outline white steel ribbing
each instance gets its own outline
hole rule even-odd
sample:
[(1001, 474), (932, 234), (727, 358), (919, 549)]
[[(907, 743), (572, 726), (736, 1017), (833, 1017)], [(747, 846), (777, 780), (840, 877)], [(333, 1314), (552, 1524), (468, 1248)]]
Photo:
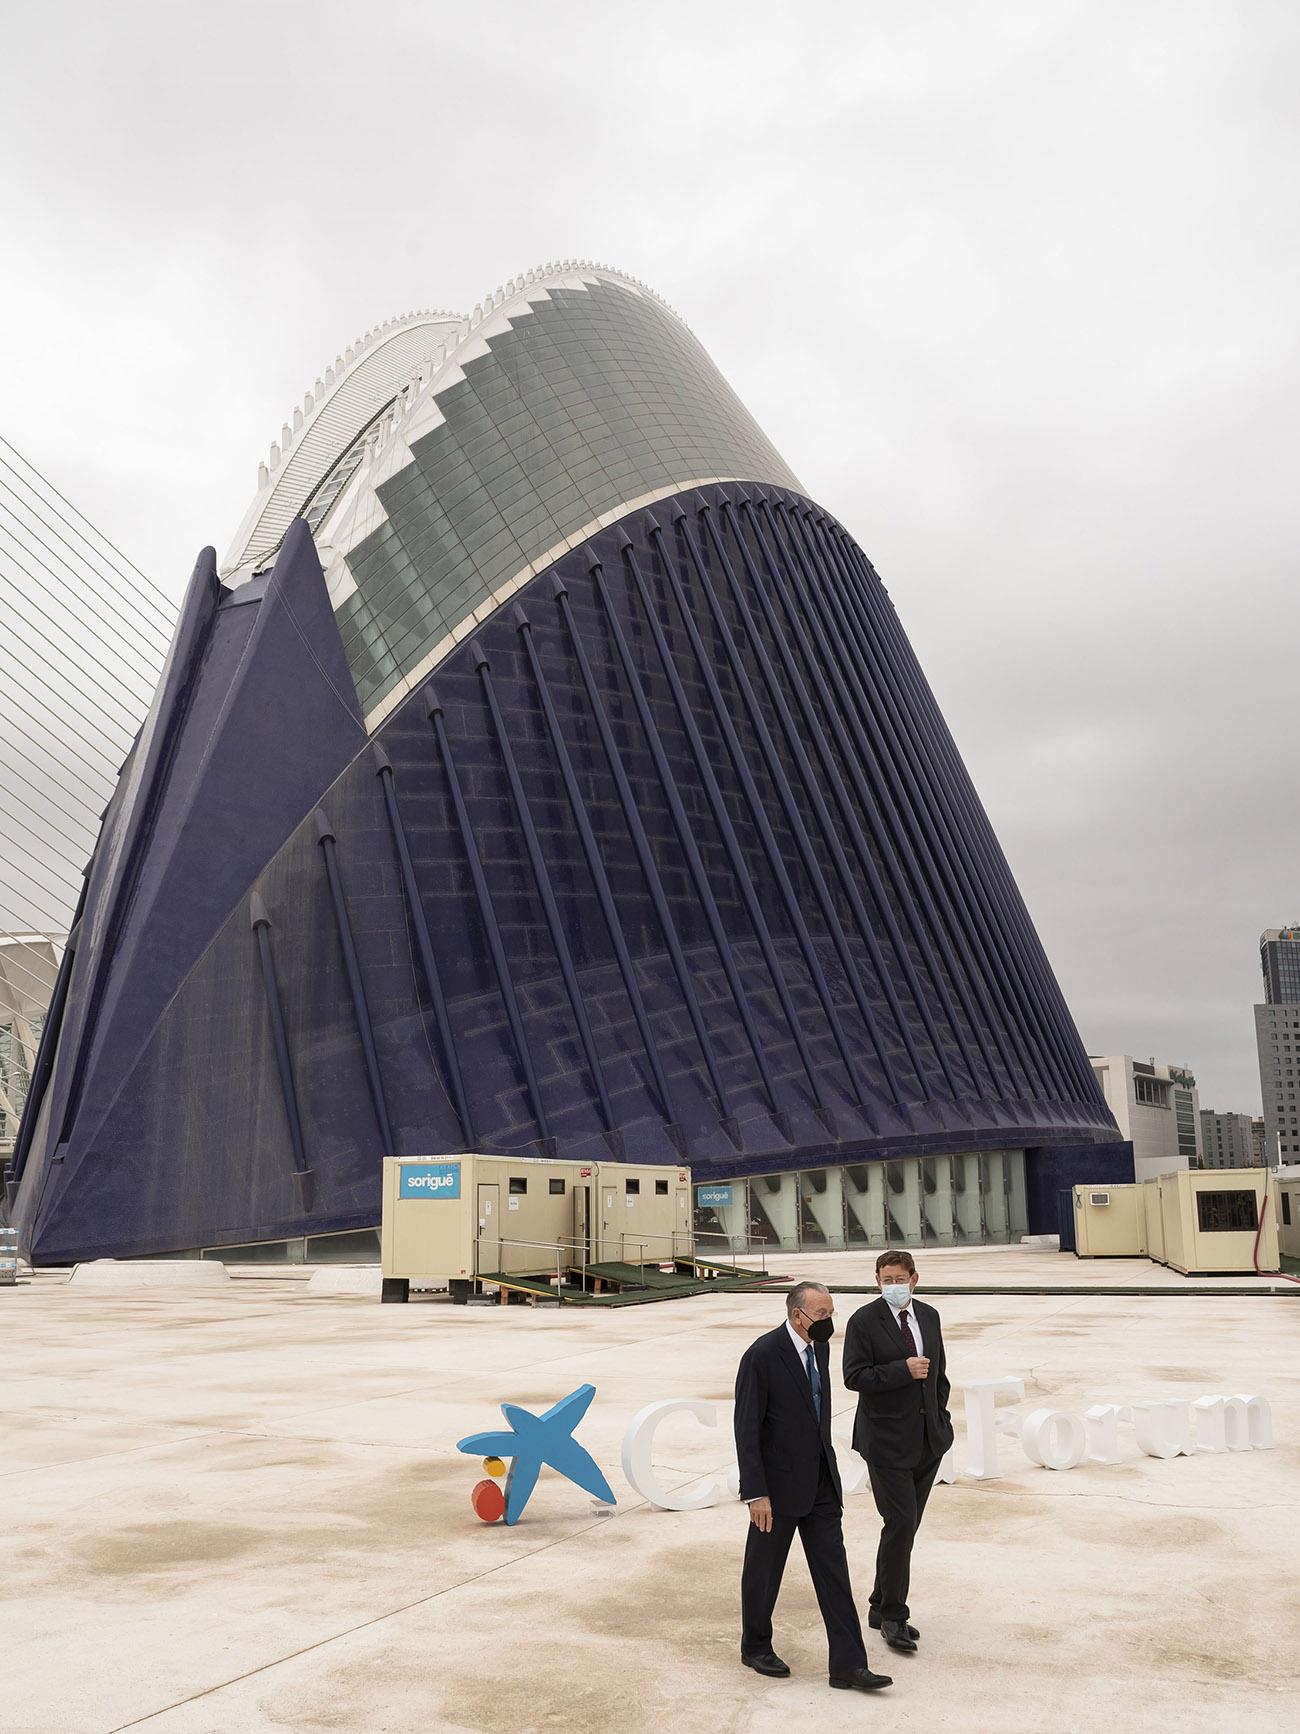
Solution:
[[(20, 942), (24, 934), (66, 934), (107, 802), (151, 700), (173, 631), (177, 607), (7, 440), (0, 436), (0, 938)], [(28, 976), (20, 953), (6, 946), (10, 970)]]

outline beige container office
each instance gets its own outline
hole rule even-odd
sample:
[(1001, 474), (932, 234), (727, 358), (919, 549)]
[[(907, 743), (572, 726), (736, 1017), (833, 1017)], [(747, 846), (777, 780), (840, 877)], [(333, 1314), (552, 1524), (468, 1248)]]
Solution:
[(1285, 1178), (1277, 1180), (1278, 1204), (1278, 1236), (1280, 1253), (1290, 1259), (1300, 1260), (1300, 1178)]
[(1279, 1202), (1277, 1181), (1267, 1168), (1189, 1171), (1179, 1170), (1159, 1177), (1156, 1183), (1160, 1218), (1161, 1246), (1157, 1261), (1188, 1275), (1250, 1273), (1258, 1266), (1260, 1271), (1279, 1270)]
[(542, 1275), (601, 1263), (658, 1262), (692, 1255), (691, 1177), (688, 1168), (620, 1163), (578, 1163), (474, 1154), (441, 1156), (387, 1158), (384, 1162), (381, 1231), (381, 1265), (386, 1298), (401, 1299), (411, 1280), (450, 1284), (454, 1294), (462, 1294), (478, 1280), (496, 1275)]
[(1119, 1257), (1140, 1256), (1146, 1253), (1144, 1186), (1135, 1182), (1116, 1185), (1086, 1185), (1073, 1187), (1073, 1199), (1076, 1253), (1080, 1257)]
[(1165, 1251), (1163, 1213), (1163, 1178), (1156, 1178), (1143, 1182), (1145, 1232), (1147, 1256), (1154, 1261), (1164, 1263)]
[(693, 1237), (690, 1171), (686, 1169), (599, 1163), (590, 1196), (596, 1213), (588, 1240), (598, 1250), (591, 1262), (626, 1263), (654, 1263), (693, 1254)]

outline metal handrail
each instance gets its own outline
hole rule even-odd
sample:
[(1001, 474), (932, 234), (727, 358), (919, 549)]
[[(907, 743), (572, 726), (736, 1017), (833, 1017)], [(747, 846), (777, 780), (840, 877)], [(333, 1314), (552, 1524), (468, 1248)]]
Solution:
[(755, 1249), (760, 1257), (760, 1269), (763, 1276), (767, 1275), (766, 1258), (767, 1244), (760, 1244), (756, 1249), (743, 1236), (740, 1254), (736, 1250), (736, 1238), (721, 1231), (697, 1230), (693, 1237), (696, 1243), (705, 1239), (717, 1239), (725, 1241), (729, 1256), (733, 1259), (738, 1256), (753, 1256)]
[[(725, 1240), (729, 1257), (733, 1259), (737, 1256), (733, 1237), (718, 1231), (675, 1230), (668, 1234), (648, 1232), (637, 1236), (634, 1240), (625, 1230), (621, 1235), (621, 1245), (624, 1251), (629, 1243), (638, 1247), (642, 1254), (641, 1264), (645, 1263), (644, 1254), (646, 1242), (657, 1240), (669, 1240), (676, 1257), (676, 1241), (679, 1234), (683, 1235), (694, 1245), (705, 1239)], [(766, 1277), (766, 1247), (759, 1247), (760, 1273)]]
[[(550, 1249), (554, 1248), (556, 1256), (556, 1282), (558, 1291), (563, 1281), (563, 1268), (561, 1260), (561, 1248), (571, 1240), (574, 1245), (579, 1244), (580, 1237), (556, 1237), (543, 1241), (532, 1240), (497, 1235), (493, 1237), (498, 1247), (510, 1246), (535, 1247)], [(474, 1243), (474, 1272), (477, 1279), (482, 1277), (479, 1259), (481, 1240), (476, 1235)], [(583, 1248), (582, 1281), (585, 1289), (586, 1273), (585, 1242)], [(510, 1274), (500, 1271), (494, 1274), (505, 1275)]]
[[(545, 1241), (498, 1235), (492, 1237), (499, 1249), (508, 1246), (553, 1249), (555, 1253), (555, 1275), (557, 1294), (563, 1287), (564, 1266), (561, 1254), (566, 1247), (581, 1253), (578, 1265), (580, 1285), (585, 1291), (588, 1279), (588, 1251), (591, 1235), (555, 1235)], [(646, 1247), (649, 1242), (666, 1240), (669, 1244), (671, 1257), (676, 1258), (678, 1236), (686, 1239), (688, 1250), (684, 1256), (692, 1257), (692, 1248), (702, 1240), (713, 1239), (725, 1241), (729, 1260), (737, 1257), (734, 1238), (719, 1231), (674, 1230), (667, 1233), (646, 1232), (632, 1241), (626, 1230), (620, 1233), (620, 1246), (624, 1262), (632, 1262), (625, 1257), (629, 1243), (636, 1246), (640, 1255), (637, 1262), (643, 1272), (647, 1262)], [(483, 1277), (480, 1260), (482, 1237), (476, 1236), (474, 1242), (474, 1273), (477, 1280)], [(759, 1248), (760, 1276), (767, 1277), (766, 1247)], [(572, 1260), (568, 1268), (575, 1268)]]

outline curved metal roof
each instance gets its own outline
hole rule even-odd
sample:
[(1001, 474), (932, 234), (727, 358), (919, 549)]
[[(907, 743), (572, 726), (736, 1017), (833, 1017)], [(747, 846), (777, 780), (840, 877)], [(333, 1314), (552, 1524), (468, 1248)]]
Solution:
[(222, 564), (222, 577), (243, 577), (277, 548), (290, 523), (301, 514), (313, 494), (376, 416), (391, 402), (398, 391), (439, 355), (464, 321), (457, 314), (423, 311), (384, 322), (348, 348), (307, 394), (270, 448), (270, 460), (259, 467), (259, 488)]

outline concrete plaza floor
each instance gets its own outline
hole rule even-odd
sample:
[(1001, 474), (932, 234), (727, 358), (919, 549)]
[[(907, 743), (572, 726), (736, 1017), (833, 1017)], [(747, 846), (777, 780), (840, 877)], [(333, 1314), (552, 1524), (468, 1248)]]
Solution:
[[(0, 1729), (38, 1734), (386, 1733), (390, 1731), (753, 1734), (815, 1724), (822, 1734), (872, 1725), (930, 1730), (1288, 1730), (1296, 1726), (1300, 1617), (1300, 1298), (1257, 1294), (1060, 1295), (964, 1295), (941, 1300), (953, 1379), (1015, 1374), (1025, 1380), (1027, 1407), (1252, 1392), (1274, 1408), (1274, 1450), (1159, 1460), (1141, 1456), (1125, 1428), (1122, 1463), (1054, 1473), (1030, 1463), (1016, 1439), (1002, 1441), (1000, 1479), (937, 1487), (916, 1550), (912, 1617), (923, 1633), (920, 1656), (893, 1656), (869, 1633), (870, 1660), (897, 1682), (878, 1702), (827, 1689), (823, 1632), (797, 1547), (777, 1615), (777, 1643), (795, 1677), (768, 1683), (738, 1665), (738, 1572), (746, 1519), (736, 1501), (685, 1514), (654, 1510), (630, 1490), (620, 1470), (621, 1438), (634, 1412), (655, 1399), (690, 1395), (718, 1403), (717, 1429), (677, 1416), (660, 1429), (655, 1457), (665, 1485), (681, 1486), (729, 1461), (730, 1393), (738, 1354), (783, 1314), (779, 1297), (720, 1295), (601, 1313), (522, 1308), (383, 1307), (366, 1298), (312, 1294), (299, 1276), (255, 1274), (213, 1290), (81, 1291), (50, 1275), (0, 1294), (0, 1491), (5, 1539), (0, 1584)], [(599, 1393), (578, 1434), (611, 1478), (619, 1511), (596, 1516), (587, 1495), (547, 1472), (516, 1528), (480, 1525), (468, 1505), (479, 1462), (455, 1453), (456, 1438), (497, 1424), (503, 1398), (540, 1410), (587, 1380)], [(878, 1522), (868, 1493), (847, 1500), (846, 1531), (860, 1602), (868, 1593)], [(835, 1434), (846, 1442), (854, 1399), (837, 1389)], [(835, 1281), (834, 1254), (807, 1261)]]

